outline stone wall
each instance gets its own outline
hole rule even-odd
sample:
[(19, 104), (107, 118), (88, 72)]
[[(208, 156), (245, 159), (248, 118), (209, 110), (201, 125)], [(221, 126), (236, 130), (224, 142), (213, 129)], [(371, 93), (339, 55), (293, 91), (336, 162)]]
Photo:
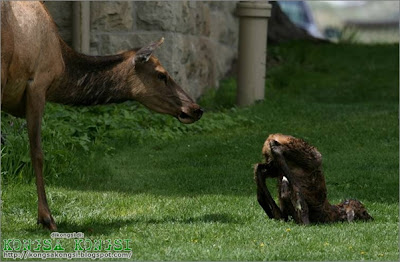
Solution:
[(46, 1), (45, 4), (48, 10), (51, 14), (58, 27), (59, 32), (64, 40), (65, 41), (70, 45), (72, 45), (72, 2), (66, 1)]
[[(91, 35), (90, 52), (94, 55), (101, 55), (117, 53), (135, 47), (139, 47), (163, 37), (165, 38), (164, 44), (155, 54), (167, 70), (180, 85), (194, 97), (198, 98), (207, 88), (217, 87), (219, 80), (225, 76), (232, 66), (234, 60), (237, 56), (238, 32), (238, 20), (234, 14), (236, 2), (167, 1), (149, 1), (137, 2), (111, 1), (109, 2), (91, 2)], [(72, 42), (71, 36), (72, 24), (72, 2), (46, 2), (48, 7), (60, 29), (60, 33), (68, 43)]]

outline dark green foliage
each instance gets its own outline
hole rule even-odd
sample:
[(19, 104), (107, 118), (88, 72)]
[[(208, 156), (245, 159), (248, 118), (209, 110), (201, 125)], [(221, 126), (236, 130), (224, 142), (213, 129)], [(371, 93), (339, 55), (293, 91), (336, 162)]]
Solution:
[[(78, 172), (76, 154), (91, 155), (98, 151), (109, 154), (113, 153), (116, 145), (110, 145), (119, 141), (124, 145), (128, 143), (132, 145), (142, 144), (145, 140), (156, 140), (163, 141), (187, 135), (203, 133), (238, 126), (246, 125), (253, 122), (242, 117), (227, 113), (235, 111), (234, 108), (209, 117), (206, 122), (202, 121), (192, 125), (184, 125), (172, 117), (158, 114), (151, 112), (136, 102), (128, 102), (118, 105), (113, 105), (76, 108), (54, 104), (47, 104), (42, 127), (42, 140), (45, 159), (45, 177), (48, 182), (62, 174), (71, 175)], [(20, 182), (30, 182), (33, 177), (29, 156), (28, 140), (25, 120), (16, 118), (2, 112), (2, 133), (6, 138), (6, 142), (2, 150), (2, 166), (3, 182), (7, 183), (11, 178)]]

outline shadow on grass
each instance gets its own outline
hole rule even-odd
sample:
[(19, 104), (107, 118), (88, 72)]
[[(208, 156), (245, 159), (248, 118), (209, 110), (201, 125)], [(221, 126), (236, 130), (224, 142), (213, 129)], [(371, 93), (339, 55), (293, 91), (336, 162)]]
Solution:
[[(80, 232), (84, 233), (86, 237), (91, 236), (112, 234), (118, 231), (118, 230), (127, 226), (139, 226), (175, 224), (174, 226), (196, 224), (230, 224), (243, 225), (242, 218), (225, 213), (212, 213), (194, 217), (184, 218), (186, 219), (168, 216), (161, 218), (152, 218), (140, 217), (132, 219), (111, 219), (107, 221), (101, 221), (97, 220), (93, 221), (88, 221), (82, 224), (68, 221), (62, 221), (56, 224), (58, 228), (57, 232), (63, 233)], [(368, 223), (373, 224), (374, 220), (366, 222), (364, 221), (355, 221), (351, 223), (346, 222), (324, 223), (316, 223), (303, 227), (309, 229), (339, 227), (345, 227), (351, 225)], [(45, 237), (48, 237), (50, 233), (47, 229), (43, 229), (39, 224), (37, 227), (26, 229), (25, 231)], [(284, 224), (291, 227), (298, 226), (293, 220), (289, 220)], [(277, 222), (277, 220), (267, 220), (265, 221)]]
[[(113, 219), (106, 221), (98, 221), (100, 220), (89, 221), (82, 224), (75, 223), (68, 221), (62, 221), (56, 224), (58, 228), (57, 232), (64, 233), (77, 232), (81, 232), (88, 236), (93, 235), (115, 233), (117, 230), (126, 226), (139, 225), (154, 225), (174, 223), (175, 224), (211, 224), (215, 223), (228, 224), (241, 224), (240, 219), (229, 214), (223, 213), (212, 213), (194, 217), (184, 218), (179, 218), (168, 216), (160, 218), (153, 218), (139, 217), (132, 219)], [(40, 226), (28, 229), (25, 231), (38, 234), (44, 234), (48, 235), (49, 231), (45, 230)]]

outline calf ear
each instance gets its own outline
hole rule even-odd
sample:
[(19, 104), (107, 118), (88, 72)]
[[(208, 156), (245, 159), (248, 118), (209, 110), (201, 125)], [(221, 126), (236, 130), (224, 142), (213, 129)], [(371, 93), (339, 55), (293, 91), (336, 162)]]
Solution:
[(353, 209), (347, 209), (346, 212), (348, 222), (352, 222), (354, 219), (355, 213)]
[(134, 65), (138, 63), (142, 63), (147, 62), (152, 54), (155, 50), (157, 48), (164, 42), (164, 37), (162, 37), (159, 41), (150, 43), (150, 44), (144, 47), (143, 47), (137, 51), (132, 61)]

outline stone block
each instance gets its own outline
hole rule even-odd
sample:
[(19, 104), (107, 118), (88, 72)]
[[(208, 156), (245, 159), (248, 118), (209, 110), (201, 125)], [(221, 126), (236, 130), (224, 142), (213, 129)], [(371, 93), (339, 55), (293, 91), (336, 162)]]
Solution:
[(207, 3), (211, 10), (216, 11), (227, 11), (232, 12), (235, 10), (237, 1), (209, 1), (203, 3)]
[(238, 38), (238, 26), (239, 28), (238, 18), (235, 17), (226, 12), (212, 11), (210, 17), (210, 37), (214, 40), (221, 43), (232, 46), (232, 47), (237, 46)]
[(190, 31), (190, 23), (182, 26), (182, 21), (185, 21), (186, 16), (182, 18), (182, 13), (183, 6), (187, 4), (183, 2), (173, 1), (142, 1), (138, 2), (135, 2), (135, 11), (137, 19), (136, 23), (138, 30), (149, 30), (147, 31), (156, 30), (178, 32), (186, 33), (186, 32)]
[(132, 6), (132, 2), (126, 1), (117, 1), (103, 2), (91, 1), (91, 30), (96, 31), (108, 32), (123, 31), (127, 31), (132, 30), (133, 25)]
[(203, 35), (208, 36), (210, 31), (210, 13), (208, 5), (201, 2), (181, 1), (144, 1), (142, 2), (135, 2), (135, 10), (137, 18), (137, 29), (140, 30), (155, 31), (153, 30), (176, 32), (193, 35)]
[(194, 34), (196, 35), (203, 36), (209, 36), (210, 34), (210, 10), (208, 5), (203, 2), (198, 1), (200, 2), (196, 2), (196, 6), (193, 10), (192, 14), (195, 18), (195, 30)]

